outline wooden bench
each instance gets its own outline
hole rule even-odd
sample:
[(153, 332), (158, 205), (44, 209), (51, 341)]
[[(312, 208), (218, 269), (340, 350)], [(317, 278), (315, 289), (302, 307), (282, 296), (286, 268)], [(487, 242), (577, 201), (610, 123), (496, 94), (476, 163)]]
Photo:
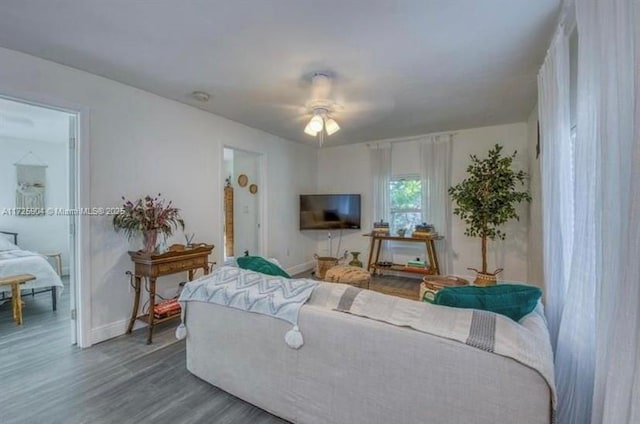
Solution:
[(0, 285), (7, 285), (11, 286), (12, 297), (13, 317), (17, 324), (18, 325), (22, 325), (22, 308), (21, 295), (20, 284), (23, 284), (28, 281), (34, 280), (36, 277), (30, 274), (21, 274), (17, 275), (0, 278)]

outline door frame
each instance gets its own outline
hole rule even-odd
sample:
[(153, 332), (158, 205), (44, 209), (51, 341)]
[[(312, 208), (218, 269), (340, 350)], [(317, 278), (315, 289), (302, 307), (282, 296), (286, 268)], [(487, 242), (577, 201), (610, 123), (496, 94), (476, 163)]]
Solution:
[[(75, 205), (68, 205), (74, 209), (90, 207), (90, 140), (89, 136), (90, 110), (85, 106), (72, 103), (63, 100), (29, 92), (18, 92), (10, 88), (0, 86), (0, 98), (77, 115), (77, 126), (75, 146), (75, 182), (74, 187), (69, 187), (75, 191)], [(76, 308), (76, 316), (75, 335), (72, 334), (72, 341), (82, 348), (91, 347), (91, 300), (90, 229), (90, 216), (74, 214), (69, 221), (73, 223), (74, 232), (70, 249), (73, 253), (73, 259), (70, 263), (70, 274), (73, 278), (75, 286), (76, 300), (75, 305), (71, 305), (72, 309)]]
[[(265, 153), (222, 143), (219, 153), (220, 157), (219, 176), (220, 186), (218, 192), (218, 199), (222, 199), (224, 195), (224, 182), (227, 177), (224, 173), (224, 148), (251, 154), (256, 156), (258, 169), (259, 181), (258, 193), (259, 195), (258, 203), (260, 211), (258, 215), (260, 229), (258, 232), (258, 250), (257, 255), (264, 256), (269, 256), (266, 250), (267, 244), (268, 227), (267, 222), (268, 217), (267, 204), (267, 158)], [(222, 260), (225, 261), (224, 252), (224, 226), (225, 222), (224, 209), (224, 203), (222, 200), (219, 204), (219, 216), (221, 217), (220, 226), (221, 230), (218, 239), (219, 246), (222, 246)], [(234, 257), (238, 257), (238, 252), (234, 250)]]

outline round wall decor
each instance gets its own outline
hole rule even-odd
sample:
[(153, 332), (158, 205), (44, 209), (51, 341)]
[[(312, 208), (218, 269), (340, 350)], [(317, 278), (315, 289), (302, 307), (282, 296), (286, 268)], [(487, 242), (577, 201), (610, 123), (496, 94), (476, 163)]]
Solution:
[(242, 174), (238, 176), (238, 180), (237, 180), (240, 187), (244, 187), (246, 186), (248, 182), (248, 177), (244, 174)]
[(258, 186), (255, 184), (251, 184), (249, 187), (249, 189), (250, 193), (255, 194), (258, 192)]

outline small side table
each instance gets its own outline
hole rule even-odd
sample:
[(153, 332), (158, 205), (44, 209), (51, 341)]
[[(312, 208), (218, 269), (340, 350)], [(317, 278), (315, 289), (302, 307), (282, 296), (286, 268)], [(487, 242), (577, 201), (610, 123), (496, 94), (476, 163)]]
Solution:
[(34, 280), (36, 277), (30, 274), (21, 274), (17, 275), (0, 278), (0, 285), (8, 285), (11, 287), (12, 295), (12, 299), (13, 317), (17, 325), (22, 325), (22, 305), (20, 289), (20, 284), (23, 284), (28, 281)]
[(46, 257), (48, 258), (46, 259), (54, 259), (55, 263), (55, 269), (58, 275), (62, 277), (62, 266), (61, 253), (59, 252), (56, 252), (52, 253), (47, 253), (41, 254)]
[[(371, 238), (367, 270), (374, 274), (384, 271), (389, 271), (402, 272), (425, 275), (440, 275), (439, 263), (435, 246), (435, 241), (445, 238), (441, 236), (409, 237), (404, 237), (379, 234), (375, 233), (365, 234), (363, 236)], [(385, 241), (422, 244), (426, 250), (429, 266), (425, 268), (409, 267), (402, 264), (389, 264), (389, 266), (384, 266), (378, 265), (382, 246)]]
[[(62, 267), (61, 252), (54, 252), (52, 253), (45, 253), (41, 255), (45, 256), (49, 260), (53, 259), (55, 264), (55, 269), (57, 273), (61, 278), (62, 274)], [(57, 290), (56, 286), (52, 286), (51, 289), (52, 297), (52, 301), (53, 311), (57, 311)]]
[[(153, 326), (180, 317), (179, 315), (156, 319), (154, 315), (154, 309), (156, 293), (156, 279), (161, 276), (188, 271), (189, 281), (193, 279), (194, 271), (201, 268), (206, 276), (210, 270), (208, 258), (214, 246), (210, 245), (197, 245), (199, 246), (177, 251), (171, 251), (161, 254), (138, 252), (129, 251), (129, 255), (134, 264), (134, 286), (135, 294), (132, 313), (126, 333), (131, 333), (136, 320), (140, 320), (148, 324), (148, 333), (147, 344), (152, 344)], [(148, 280), (149, 308), (146, 314), (138, 315), (143, 277)]]

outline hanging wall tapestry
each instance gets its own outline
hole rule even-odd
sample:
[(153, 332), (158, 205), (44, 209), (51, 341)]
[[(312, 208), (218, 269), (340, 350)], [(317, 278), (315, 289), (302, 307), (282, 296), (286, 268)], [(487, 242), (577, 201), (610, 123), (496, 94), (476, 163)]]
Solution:
[(22, 208), (37, 209), (38, 213), (26, 215), (28, 216), (39, 215), (44, 215), (45, 199), (46, 165), (28, 165), (16, 164), (17, 179), (16, 202), (16, 208)]

